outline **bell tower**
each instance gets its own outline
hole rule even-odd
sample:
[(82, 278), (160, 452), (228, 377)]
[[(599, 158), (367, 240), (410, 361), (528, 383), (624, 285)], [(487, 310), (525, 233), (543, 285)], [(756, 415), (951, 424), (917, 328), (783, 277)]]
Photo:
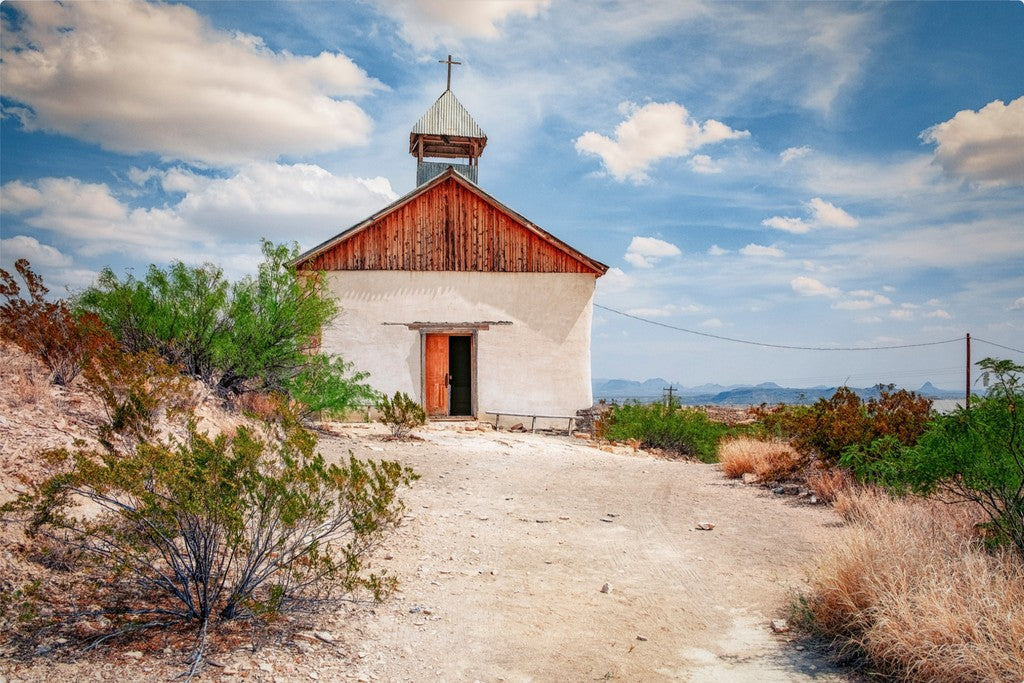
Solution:
[[(447, 60), (438, 60), (447, 66), (447, 87), (445, 91), (415, 125), (410, 134), (410, 155), (417, 157), (417, 186), (424, 184), (451, 166), (459, 173), (474, 183), (478, 184), (478, 160), (487, 142), (487, 137), (460, 102), (455, 97), (451, 90), (451, 67), (460, 64), (449, 55)], [(439, 161), (436, 159), (459, 159), (457, 163)]]

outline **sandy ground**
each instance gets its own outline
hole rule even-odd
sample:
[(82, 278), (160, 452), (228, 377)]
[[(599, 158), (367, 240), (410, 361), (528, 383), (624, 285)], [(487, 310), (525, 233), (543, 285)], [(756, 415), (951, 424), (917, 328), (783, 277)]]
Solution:
[[(358, 456), (387, 456), (412, 466), (422, 477), (406, 495), (408, 516), (395, 544), (379, 563), (401, 578), (402, 590), (386, 604), (362, 615), (355, 647), (364, 654), (362, 671), (378, 680), (510, 681), (667, 680), (706, 681), (790, 681), (846, 679), (799, 645), (771, 632), (770, 619), (784, 617), (817, 549), (838, 531), (839, 519), (829, 508), (805, 505), (724, 479), (716, 466), (656, 459), (644, 454), (607, 453), (571, 438), (501, 432), (465, 432), (454, 426), (432, 426), (421, 432), (423, 442), (398, 443), (359, 438), (360, 427), (346, 430), (356, 438), (326, 439), (320, 444), (326, 455), (353, 450)], [(694, 528), (705, 521), (716, 525), (710, 532)]]
[[(400, 578), (400, 591), (382, 605), (356, 604), (331, 615), (298, 617), (280, 635), (255, 647), (237, 639), (216, 649), (200, 680), (308, 681), (313, 680), (400, 681), (838, 681), (847, 679), (788, 635), (773, 635), (769, 620), (785, 616), (817, 548), (842, 531), (833, 511), (724, 479), (716, 466), (663, 460), (622, 447), (610, 454), (576, 438), (466, 429), (466, 424), (433, 424), (419, 431), (421, 441), (384, 441), (380, 425), (335, 425), (319, 444), (325, 456), (399, 459), (422, 476), (405, 494), (407, 519), (372, 562)], [(139, 652), (129, 642), (78, 656), (50, 643), (60, 655), (15, 660), (0, 647), (0, 682), (27, 680), (171, 680), (185, 668), (181, 649)], [(0, 425), (5, 492), (13, 487), (13, 473), (32, 464), (24, 454), (53, 435), (69, 438), (90, 426), (72, 407), (55, 412), (41, 399), (17, 407), (10, 402)], [(709, 532), (694, 529), (704, 521), (716, 525)]]

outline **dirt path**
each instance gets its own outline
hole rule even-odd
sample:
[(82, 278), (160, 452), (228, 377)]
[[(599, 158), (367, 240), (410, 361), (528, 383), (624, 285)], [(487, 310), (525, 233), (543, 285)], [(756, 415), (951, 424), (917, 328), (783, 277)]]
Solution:
[[(359, 438), (324, 439), (324, 454), (342, 454), (350, 447), (357, 455), (398, 458), (423, 476), (407, 494), (408, 517), (390, 551), (378, 563), (402, 579), (402, 591), (386, 604), (362, 615), (351, 643), (360, 652), (359, 669), (364, 679), (424, 681), (583, 681), (590, 680), (789, 681), (846, 679), (769, 629), (770, 619), (784, 616), (814, 551), (836, 532), (839, 520), (830, 509), (803, 505), (725, 480), (715, 466), (659, 460), (643, 455), (605, 453), (574, 439), (536, 435), (463, 431), (451, 426), (426, 428), (421, 442), (398, 443)], [(701, 521), (715, 524), (712, 531), (694, 530)]]
[[(407, 519), (373, 563), (400, 578), (401, 590), (382, 606), (352, 605), (331, 615), (289, 617), (281, 634), (256, 647), (239, 640), (218, 644), (200, 681), (592, 681), (841, 681), (847, 678), (769, 629), (770, 619), (783, 617), (816, 550), (840, 531), (838, 517), (828, 508), (805, 505), (724, 479), (716, 466), (658, 460), (644, 453), (606, 453), (575, 438), (465, 430), (464, 425), (427, 425), (419, 442), (383, 441), (380, 425), (347, 425), (321, 440), (321, 450), (328, 458), (345, 457), (350, 448), (358, 457), (399, 459), (422, 476), (406, 493)], [(186, 669), (184, 650), (140, 651), (132, 643), (70, 658), (37, 657), (8, 661), (0, 648), (0, 682), (54, 680), (167, 681)], [(28, 443), (36, 437), (7, 427), (0, 420), (0, 444)], [(0, 455), (13, 468), (19, 449), (4, 447)], [(703, 521), (716, 525), (712, 531), (694, 530)]]

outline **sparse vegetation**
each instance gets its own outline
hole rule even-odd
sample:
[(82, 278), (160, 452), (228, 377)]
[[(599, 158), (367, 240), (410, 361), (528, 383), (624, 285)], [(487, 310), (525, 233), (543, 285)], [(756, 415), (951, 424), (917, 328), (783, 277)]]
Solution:
[(619, 441), (637, 440), (644, 448), (659, 448), (684, 457), (693, 457), (705, 462), (716, 462), (719, 440), (729, 431), (726, 426), (710, 420), (704, 412), (698, 409), (670, 407), (659, 404), (629, 404), (615, 407), (602, 418), (599, 433), (608, 439)]
[(394, 438), (406, 438), (412, 430), (425, 424), (426, 420), (426, 414), (423, 408), (414, 400), (403, 392), (396, 392), (392, 398), (383, 395), (378, 401), (377, 406), (381, 421), (388, 426)]
[[(364, 557), (402, 517), (398, 489), (416, 479), (414, 472), (392, 461), (362, 461), (349, 454), (348, 461), (329, 465), (316, 450), (316, 437), (286, 414), (261, 430), (241, 426), (233, 434), (201, 434), (189, 417), (184, 438), (153, 439), (152, 411), (132, 412), (134, 441), (103, 439), (104, 450), (60, 448), (44, 453), (51, 474), (2, 509), (5, 520), (20, 519), (26, 524), (27, 554), (51, 569), (74, 572), (73, 595), (33, 594), (33, 609), (54, 601), (71, 602), (68, 619), (95, 619), (99, 613), (118, 620), (121, 631), (193, 622), (201, 635), (197, 658), (201, 658), (207, 632), (217, 620), (270, 615), (294, 609), (314, 610), (363, 589), (379, 600), (395, 586), (392, 576), (363, 573)], [(20, 612), (0, 616), (31, 629), (34, 621)], [(83, 611), (82, 604), (100, 605)]]

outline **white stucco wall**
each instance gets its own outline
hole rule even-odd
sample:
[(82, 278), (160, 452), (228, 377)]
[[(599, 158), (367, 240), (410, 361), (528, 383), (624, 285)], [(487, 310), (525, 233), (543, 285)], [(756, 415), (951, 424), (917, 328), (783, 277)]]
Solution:
[(326, 273), (329, 290), (337, 299), (341, 312), (322, 337), (323, 351), (341, 356), (370, 374), (369, 383), (388, 395), (401, 390), (422, 402), (421, 332), (405, 326), (411, 323), (478, 323), (486, 321), (508, 321), (509, 325), (492, 325), (476, 334), (477, 411), (517, 412), (534, 414), (569, 415), (592, 404), (590, 342), (595, 277), (587, 274), (423, 272), (396, 271), (333, 271)]

